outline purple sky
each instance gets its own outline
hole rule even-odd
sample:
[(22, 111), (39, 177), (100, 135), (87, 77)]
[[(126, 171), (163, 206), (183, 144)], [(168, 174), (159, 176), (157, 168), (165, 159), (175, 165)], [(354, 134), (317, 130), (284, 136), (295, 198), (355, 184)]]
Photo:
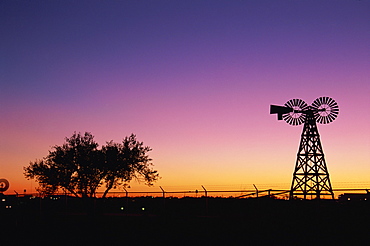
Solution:
[(293, 98), (301, 98), (309, 104), (319, 96), (330, 96), (338, 102), (340, 109), (338, 120), (329, 125), (318, 125), (334, 188), (370, 184), (370, 112), (370, 68), (370, 1), (275, 1), (48, 1), (0, 1), (0, 176), (9, 179), (13, 189), (30, 189), (30, 182), (23, 177), (22, 170), (29, 162), (47, 155), (51, 145), (60, 144), (75, 131), (91, 131), (101, 145), (110, 140), (118, 141), (133, 132), (142, 141), (153, 148), (152, 158), (162, 178), (157, 185), (174, 188), (207, 185), (211, 187), (232, 185), (251, 188), (251, 184), (289, 186), (291, 179), (302, 126), (293, 127), (276, 120), (276, 116), (269, 115), (269, 104), (282, 104)]

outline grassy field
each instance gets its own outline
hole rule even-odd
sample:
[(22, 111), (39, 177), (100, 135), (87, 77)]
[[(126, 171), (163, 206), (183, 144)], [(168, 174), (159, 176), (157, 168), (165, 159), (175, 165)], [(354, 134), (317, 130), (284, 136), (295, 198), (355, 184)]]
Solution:
[(11, 208), (1, 207), (1, 245), (369, 245), (370, 225), (370, 203), (365, 201), (361, 202), (343, 203), (328, 200), (318, 201), (291, 201), (268, 199), (194, 198), (172, 199), (154, 198), (145, 198), (97, 199), (85, 200), (68, 198), (48, 199), (42, 199), (14, 200)]

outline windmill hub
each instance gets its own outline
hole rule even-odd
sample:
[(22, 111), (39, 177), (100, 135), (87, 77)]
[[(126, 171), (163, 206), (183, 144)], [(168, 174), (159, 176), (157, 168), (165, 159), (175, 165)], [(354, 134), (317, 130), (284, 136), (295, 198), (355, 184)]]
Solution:
[(293, 175), (293, 179), (290, 192), (290, 199), (301, 196), (306, 199), (308, 195), (314, 196), (318, 199), (324, 195), (330, 195), (334, 200), (334, 194), (332, 189), (321, 143), (320, 137), (316, 123), (327, 124), (333, 121), (337, 118), (339, 112), (339, 108), (336, 102), (332, 98), (326, 97), (317, 98), (310, 107), (302, 99), (292, 99), (285, 103), (284, 106), (270, 105), (270, 114), (277, 114), (279, 120), (284, 120), (289, 124), (295, 126), (300, 125), (304, 123), (302, 134), (295, 167)]

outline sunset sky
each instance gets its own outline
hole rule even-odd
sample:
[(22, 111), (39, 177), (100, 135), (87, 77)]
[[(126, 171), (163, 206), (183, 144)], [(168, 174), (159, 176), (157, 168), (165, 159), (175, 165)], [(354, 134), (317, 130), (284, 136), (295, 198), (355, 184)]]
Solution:
[(23, 167), (47, 155), (52, 146), (63, 144), (65, 137), (70, 137), (75, 132), (91, 132), (100, 146), (111, 140), (118, 142), (132, 133), (154, 150), (150, 154), (161, 178), (152, 188), (133, 182), (130, 190), (160, 191), (159, 186), (167, 190), (200, 190), (202, 184), (209, 189), (253, 189), (253, 183), (262, 188), (290, 188), (302, 126), (291, 126), (268, 113), (270, 104), (282, 105), (290, 99), (299, 98), (310, 104), (318, 97), (329, 96), (336, 100), (340, 109), (338, 118), (329, 125), (318, 125), (333, 188), (370, 188), (370, 0), (342, 0), (330, 1), (268, 0), (224, 1), (220, 0), (116, 1), (19, 1), (6, 0), (0, 2), (0, 178), (8, 179), (11, 186), (7, 193), (35, 191), (36, 184), (23, 178)]

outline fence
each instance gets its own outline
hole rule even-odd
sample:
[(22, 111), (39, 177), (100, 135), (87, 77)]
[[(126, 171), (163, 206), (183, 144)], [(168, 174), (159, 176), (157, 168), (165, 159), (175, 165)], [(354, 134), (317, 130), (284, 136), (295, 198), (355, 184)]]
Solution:
[[(180, 198), (189, 197), (195, 198), (208, 197), (233, 198), (252, 198), (269, 197), (273, 197), (281, 199), (288, 199), (290, 190), (284, 189), (263, 189), (259, 190), (255, 185), (255, 189), (225, 190), (209, 190), (205, 187), (201, 185), (201, 189), (189, 190), (179, 190), (175, 191), (171, 190), (167, 191), (159, 185), (160, 190), (154, 191), (130, 191), (126, 189), (123, 191), (117, 191), (109, 192), (107, 196), (111, 198), (116, 197), (161, 197), (165, 198), (174, 197)], [(338, 198), (341, 194), (346, 193), (369, 193), (369, 189), (361, 188), (342, 188), (340, 189), (333, 189), (336, 198)], [(16, 196), (21, 197), (25, 196), (36, 197), (40, 197), (40, 193), (30, 193), (18, 194), (17, 192)], [(99, 198), (103, 196), (103, 192), (97, 192), (95, 196)], [(54, 195), (62, 195), (69, 196), (72, 194), (64, 192), (66, 193), (59, 193)], [(309, 199), (314, 198), (309, 196)]]

